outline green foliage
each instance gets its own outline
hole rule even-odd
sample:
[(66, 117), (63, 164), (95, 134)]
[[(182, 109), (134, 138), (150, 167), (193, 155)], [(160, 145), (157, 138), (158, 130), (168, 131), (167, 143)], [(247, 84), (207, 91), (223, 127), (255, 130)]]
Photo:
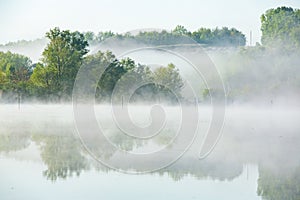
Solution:
[(116, 34), (110, 31), (106, 31), (108, 32), (99, 32), (96, 37), (96, 41), (99, 42), (101, 42), (107, 39), (116, 35)]
[(5, 91), (11, 91), (17, 93), (18, 95), (22, 95), (26, 93), (28, 85), (28, 81), (32, 72), (32, 68), (31, 61), (29, 58), (22, 55), (16, 54), (10, 52), (4, 53), (5, 52), (0, 52), (0, 89), (4, 90)]
[(138, 66), (133, 70), (127, 74), (126, 73), (126, 77), (122, 77), (122, 83), (126, 83), (123, 85), (121, 85), (122, 89), (122, 93), (124, 94), (128, 91), (128, 87), (133, 83), (147, 83), (142, 85), (138, 88), (136, 90), (132, 96), (131, 99), (132, 102), (142, 101), (143, 102), (151, 101), (155, 102), (157, 100), (156, 95), (157, 95), (156, 86), (153, 82), (153, 73), (149, 67), (145, 65), (138, 64)]
[(290, 7), (279, 7), (275, 9), (270, 9), (265, 12), (261, 17), (262, 44), (268, 46), (278, 46), (292, 48), (296, 48), (300, 47), (300, 9), (294, 9)]
[(145, 32), (139, 32), (134, 38), (134, 40), (138, 42), (147, 44), (152, 45), (160, 45), (177, 44), (182, 38), (182, 37), (164, 30), (160, 32), (155, 31)]
[(180, 99), (182, 97), (181, 96), (180, 92), (184, 85), (183, 81), (179, 73), (179, 70), (175, 68), (175, 64), (170, 63), (167, 67), (160, 67), (155, 70), (153, 75), (154, 79), (154, 80), (157, 85), (158, 90), (166, 96), (172, 96), (175, 101), (176, 98)]
[(234, 28), (228, 29), (230, 28), (224, 27), (221, 29), (217, 29), (219, 28), (213, 29), (201, 28), (191, 34), (192, 38), (199, 43), (204, 44), (215, 46), (243, 46), (246, 44), (246, 40), (245, 35), (241, 33), (241, 32)]
[(116, 84), (121, 77), (126, 73), (135, 68), (135, 64), (133, 60), (126, 58), (126, 59), (119, 61), (116, 59), (112, 61), (111, 62), (105, 70), (101, 77), (99, 81), (99, 89), (100, 97), (103, 99), (107, 100), (111, 98), (111, 96)]
[[(132, 97), (133, 102), (141, 100), (146, 101), (152, 101), (158, 98), (157, 94), (168, 96), (171, 100), (171, 94), (173, 98), (176, 93), (180, 98), (180, 93), (183, 86), (183, 82), (178, 71), (173, 64), (170, 64), (166, 67), (161, 67), (152, 72), (148, 66), (137, 64), (130, 58), (119, 60), (110, 52), (103, 52), (99, 51), (97, 54), (87, 56), (84, 62), (84, 67), (88, 70), (85, 72), (91, 81), (88, 85), (89, 88), (95, 87), (95, 83), (97, 84), (96, 97), (99, 101), (106, 101), (111, 99), (113, 93), (114, 93), (114, 97), (120, 100), (122, 95), (126, 95), (129, 91), (129, 88), (136, 83), (148, 83), (150, 84), (143, 85), (135, 91)], [(99, 73), (103, 76), (98, 77)], [(154, 82), (158, 83), (160, 84), (155, 84)]]
[(183, 26), (181, 25), (177, 25), (173, 31), (172, 29), (172, 33), (179, 35), (188, 35), (189, 33), (187, 29)]
[[(85, 88), (87, 92), (88, 92), (95, 87), (96, 87), (98, 91), (100, 88), (100, 84), (98, 83), (100, 78), (100, 74), (103, 74), (106, 68), (113, 63), (116, 63), (117, 61), (116, 57), (109, 51), (103, 52), (99, 51), (95, 54), (86, 56), (83, 62), (83, 66), (82, 69), (86, 71), (83, 73), (87, 76), (90, 81), (87, 86), (91, 88)], [(82, 91), (83, 94), (86, 91)], [(99, 96), (99, 93), (96, 95)]]
[[(62, 96), (69, 97), (72, 91), (75, 78), (79, 68), (82, 64), (83, 58), (88, 52), (87, 48), (88, 44), (84, 37), (84, 35), (78, 32), (71, 32), (67, 30), (63, 31), (62, 32), (59, 28), (55, 28), (46, 33), (47, 38), (49, 38), (50, 42), (45, 49), (43, 53), (43, 58), (42, 60), (45, 66), (45, 72), (41, 72), (41, 68), (38, 69), (40, 73), (49, 78), (46, 92), (55, 95), (60, 99)], [(39, 86), (40, 84), (38, 81), (37, 83)]]
[(228, 29), (230, 28), (224, 27), (221, 29), (213, 29), (201, 28), (196, 31), (192, 32), (188, 31), (185, 27), (181, 25), (177, 25), (171, 32), (165, 30), (159, 31), (140, 31), (137, 35), (132, 35), (128, 33), (122, 34), (116, 34), (110, 31), (106, 32), (99, 32), (96, 38), (93, 33), (89, 32), (85, 33), (86, 38), (90, 44), (96, 44), (104, 41), (109, 38), (114, 37), (121, 40), (124, 39), (130, 39), (137, 42), (152, 45), (168, 45), (182, 43), (191, 43), (190, 38), (194, 39), (197, 43), (204, 44), (215, 46), (244, 46), (246, 43), (246, 39), (244, 34), (234, 28)]
[(7, 78), (5, 72), (1, 71), (0, 72), (0, 90), (6, 89), (5, 88), (5, 87), (7, 84)]
[[(111, 52), (99, 52), (93, 55), (86, 56), (88, 44), (96, 44), (114, 36), (120, 40), (127, 39), (141, 43), (153, 45), (164, 45), (184, 43), (191, 41), (190, 37), (200, 44), (205, 44), (209, 46), (243, 46), (246, 42), (245, 35), (236, 29), (226, 27), (213, 29), (201, 28), (194, 32), (188, 31), (183, 25), (178, 25), (170, 32), (164, 30), (160, 32), (156, 31), (146, 31), (133, 35), (129, 33), (119, 34), (109, 31), (96, 34), (89, 32), (82, 34), (78, 32), (62, 31), (58, 28), (51, 29), (46, 35), (50, 42), (44, 50), (42, 61), (31, 66), (31, 62), (27, 57), (17, 54), (0, 52), (0, 90), (5, 93), (18, 93), (18, 95), (30, 95), (47, 100), (57, 100), (62, 99), (69, 100), (73, 89), (73, 85), (79, 69), (82, 64), (87, 68), (87, 77), (91, 83), (82, 94), (96, 87), (96, 98), (101, 101), (110, 99), (113, 92), (120, 98), (122, 94), (127, 94), (133, 83), (138, 82), (150, 82), (137, 89), (131, 100), (155, 100), (165, 98), (174, 99), (174, 94), (179, 97), (184, 84), (175, 66), (171, 64), (166, 67), (161, 67), (151, 71), (148, 66), (141, 65), (128, 58), (119, 61)], [(299, 63), (300, 37), (300, 10), (284, 7), (280, 7), (275, 9), (271, 9), (261, 16), (262, 26), (262, 46), (240, 48), (239, 52), (230, 52), (230, 59), (226, 60), (226, 65), (222, 61), (227, 99), (232, 100), (238, 96), (248, 100), (252, 97), (261, 94), (268, 94), (270, 99), (280, 90), (283, 91), (287, 88), (297, 89), (300, 85), (300, 80), (297, 76)], [(219, 94), (218, 90), (213, 88), (209, 90), (203, 89), (203, 100), (208, 99), (209, 93)], [(114, 90), (118, 82), (123, 83), (118, 85), (118, 92)], [(278, 49), (270, 48), (274, 45), (280, 45)]]
[(96, 37), (94, 33), (90, 31), (84, 33), (84, 37), (86, 41), (92, 41), (96, 39)]
[(31, 95), (34, 96), (38, 97), (37, 96), (41, 99), (46, 100), (52, 100), (53, 96), (56, 96), (57, 92), (53, 86), (55, 83), (56, 78), (55, 73), (56, 72), (52, 70), (54, 69), (45, 66), (41, 63), (36, 63), (35, 66), (33, 73), (30, 78), (30, 83)]

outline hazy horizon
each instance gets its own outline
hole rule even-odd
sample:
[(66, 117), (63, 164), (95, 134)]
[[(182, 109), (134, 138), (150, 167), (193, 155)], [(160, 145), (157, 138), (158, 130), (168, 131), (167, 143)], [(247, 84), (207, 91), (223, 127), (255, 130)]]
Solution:
[(191, 1), (193, 0), (179, 2), (165, 1), (161, 2), (157, 0), (149, 2), (140, 2), (136, 0), (124, 1), (110, 1), (106, 0), (96, 1), (92, 0), (84, 1), (84, 4), (79, 1), (65, 1), (61, 2), (54, 0), (38, 1), (34, 0), (24, 1), (0, 1), (0, 22), (2, 27), (0, 44), (21, 40), (32, 40), (43, 37), (49, 29), (57, 26), (64, 29), (83, 31), (91, 31), (96, 32), (109, 30), (121, 33), (138, 29), (156, 28), (169, 30), (174, 29), (176, 25), (180, 24), (185, 26), (189, 30), (194, 31), (201, 27), (213, 28), (220, 27), (233, 27), (243, 32), (246, 36), (248, 46), (250, 38), (250, 31), (252, 31), (252, 45), (260, 41), (261, 34), (260, 29), (260, 17), (266, 10), (280, 6), (289, 6), (295, 8), (300, 8), (300, 1), (292, 0), (276, 1), (245, 1), (231, 0), (224, 2), (218, 2), (217, 0), (207, 1)]

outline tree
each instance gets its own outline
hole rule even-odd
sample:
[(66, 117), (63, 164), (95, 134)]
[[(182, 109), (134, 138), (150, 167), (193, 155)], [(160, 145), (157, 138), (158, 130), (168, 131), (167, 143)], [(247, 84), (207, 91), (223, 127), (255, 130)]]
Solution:
[(43, 53), (43, 61), (47, 70), (49, 77), (54, 78), (49, 82), (49, 86), (59, 99), (63, 96), (68, 97), (70, 96), (72, 91), (75, 78), (80, 66), (81, 66), (84, 57), (88, 52), (87, 45), (88, 47), (88, 42), (85, 40), (84, 35), (76, 31), (75, 32), (71, 32), (68, 30), (61, 31), (59, 28), (55, 28), (46, 33), (46, 37), (50, 39), (50, 42), (45, 49)]
[(191, 42), (186, 36), (190, 37), (199, 43), (204, 44), (218, 46), (244, 46), (246, 43), (246, 39), (245, 35), (241, 32), (234, 28), (223, 27), (222, 29), (216, 28), (217, 29), (201, 28), (196, 31), (191, 32), (182, 25), (178, 25), (170, 32), (165, 30), (159, 31), (140, 31), (138, 34), (134, 35), (128, 32), (123, 34), (114, 33), (110, 31), (103, 32), (99, 32), (95, 38), (95, 33), (89, 32), (85, 32), (85, 37), (90, 44), (94, 44), (98, 42), (102, 42), (109, 38), (114, 37), (119, 40), (128, 39), (146, 44), (153, 45), (164, 45), (179, 44), (181, 43), (186, 44)]
[[(155, 86), (153, 82), (153, 73), (148, 66), (139, 64), (138, 64), (119, 79), (118, 85), (114, 92), (114, 98), (116, 98), (120, 100), (124, 97), (129, 97), (130, 102), (135, 102), (140, 101), (144, 102), (151, 101), (155, 100), (156, 90)], [(129, 89), (134, 89), (134, 92), (133, 90)]]
[(96, 37), (94, 33), (90, 31), (86, 32), (85, 31), (84, 36), (85, 40), (89, 42), (89, 44), (91, 44), (95, 43)]
[[(159, 93), (162, 98), (166, 97), (170, 100), (177, 98), (173, 95), (176, 94), (179, 98), (181, 97), (180, 93), (183, 86), (183, 82), (178, 71), (173, 64), (170, 64), (166, 67), (161, 67), (152, 72), (148, 66), (135, 63), (131, 58), (125, 58), (119, 61), (110, 51), (104, 52), (99, 51), (96, 54), (87, 56), (84, 61), (85, 76), (87, 76), (89, 80), (86, 90), (79, 93), (83, 94), (87, 91), (92, 92), (90, 89), (97, 87), (96, 94), (96, 98), (101, 101), (111, 100), (113, 92), (116, 99), (121, 100), (123, 95), (131, 96), (131, 101), (157, 101)], [(130, 87), (134, 87), (135, 84), (139, 84), (142, 83), (141, 88), (135, 88), (134, 94), (128, 93)], [(100, 73), (102, 77), (98, 77)]]
[(107, 39), (116, 35), (111, 31), (107, 31), (105, 32), (99, 32), (97, 35), (96, 39), (98, 42), (102, 42)]
[(275, 9), (270, 9), (265, 12), (261, 17), (262, 44), (268, 46), (275, 46), (280, 45), (281, 47), (296, 48), (300, 47), (300, 9), (294, 9), (290, 7), (279, 7)]
[(205, 28), (201, 28), (196, 31), (192, 33), (192, 38), (198, 42), (198, 43), (207, 44), (211, 43), (212, 38), (213, 40), (213, 35), (211, 29)]
[(54, 95), (55, 97), (56, 92), (53, 87), (55, 79), (55, 73), (52, 68), (46, 67), (41, 63), (36, 63), (32, 74), (30, 78), (31, 93), (33, 96), (37, 96), (42, 99), (46, 99), (51, 100)]
[(181, 96), (180, 92), (184, 85), (183, 81), (179, 73), (179, 72), (178, 68), (177, 70), (174, 64), (170, 63), (167, 67), (160, 67), (155, 70), (153, 76), (154, 81), (155, 81), (158, 92), (162, 94), (162, 98), (166, 98), (173, 101), (177, 98), (181, 98)]
[[(85, 76), (90, 80), (86, 81), (85, 91), (79, 92), (83, 94), (86, 92), (94, 92), (90, 90), (93, 90), (96, 86), (96, 93), (95, 95), (97, 99), (102, 101), (110, 99), (115, 87), (117, 82), (121, 79), (122, 76), (132, 70), (136, 67), (134, 61), (128, 58), (123, 59), (119, 61), (110, 51), (103, 52), (99, 51), (96, 54), (90, 55), (84, 59), (83, 68)], [(98, 76), (101, 74), (101, 77)]]
[(5, 89), (6, 83), (7, 85), (7, 80), (5, 72), (1, 71), (0, 72), (0, 90), (1, 90)]
[(218, 46), (243, 46), (246, 44), (246, 40), (245, 35), (241, 33), (241, 32), (234, 28), (229, 29), (228, 27), (224, 27), (221, 29), (217, 28), (212, 30), (210, 29), (205, 28), (201, 28), (191, 34), (192, 38), (199, 43), (204, 44)]
[(16, 54), (9, 52), (6, 53), (0, 52), (0, 74), (1, 72), (0, 78), (1, 86), (0, 88), (9, 91), (7, 90), (17, 93), (18, 101), (20, 101), (21, 96), (25, 94), (27, 90), (28, 82), (29, 79), (32, 72), (32, 64), (31, 60), (27, 57), (19, 54)]
[(101, 77), (99, 81), (100, 95), (102, 99), (110, 99), (116, 85), (123, 75), (132, 70), (135, 68), (135, 63), (132, 59), (128, 58), (126, 58), (119, 61), (116, 59), (111, 62), (105, 70)]
[(172, 33), (179, 35), (182, 35), (180, 36), (184, 35), (188, 35), (188, 33), (189, 33), (185, 27), (181, 25), (177, 25), (173, 31), (172, 29)]

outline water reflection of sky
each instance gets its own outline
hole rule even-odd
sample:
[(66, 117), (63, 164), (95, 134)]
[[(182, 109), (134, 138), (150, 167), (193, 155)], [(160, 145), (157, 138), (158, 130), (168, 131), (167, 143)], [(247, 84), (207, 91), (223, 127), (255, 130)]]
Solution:
[[(300, 182), (299, 147), (299, 133), (300, 127), (298, 110), (264, 110), (244, 108), (245, 110), (230, 108), (228, 112), (222, 138), (212, 153), (205, 160), (198, 160), (195, 155), (199, 149), (196, 142), (184, 156), (174, 164), (162, 170), (150, 174), (132, 175), (117, 172), (109, 169), (93, 160), (89, 154), (84, 151), (80, 142), (74, 136), (70, 111), (70, 107), (57, 109), (47, 107), (40, 110), (25, 106), (21, 112), (12, 107), (1, 107), (0, 134), (0, 199), (124, 199), (261, 199), (299, 199)], [(107, 127), (110, 131), (108, 135), (117, 146), (129, 151), (143, 147), (152, 148), (163, 146), (171, 138), (165, 137), (153, 141), (156, 145), (151, 145), (128, 140), (114, 133), (108, 122)], [(98, 151), (109, 159), (114, 157), (114, 151), (99, 145)], [(45, 113), (49, 115), (41, 115), (45, 111), (53, 111)]]
[(1, 173), (0, 192), (2, 199), (209, 199), (239, 199), (242, 197), (246, 200), (260, 199), (256, 193), (258, 174), (258, 169), (256, 165), (245, 165), (242, 174), (230, 181), (219, 181), (208, 178), (203, 180), (199, 180), (191, 175), (186, 176), (179, 181), (175, 181), (166, 173), (162, 175), (157, 174), (135, 175), (124, 174), (112, 171), (108, 172), (104, 172), (93, 170), (83, 172), (79, 177), (74, 176), (70, 177), (66, 180), (59, 180), (54, 183), (46, 180), (41, 173), (47, 167), (42, 163), (23, 160), (22, 161), (11, 158), (7, 158), (1, 157), (0, 175)]

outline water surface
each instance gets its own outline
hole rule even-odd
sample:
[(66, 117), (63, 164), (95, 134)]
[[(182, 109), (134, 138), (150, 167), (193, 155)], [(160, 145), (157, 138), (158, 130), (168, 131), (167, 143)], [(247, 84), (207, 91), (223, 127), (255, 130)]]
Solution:
[[(249, 107), (230, 107), (227, 111), (223, 135), (214, 150), (207, 158), (199, 160), (198, 156), (200, 143), (203, 138), (203, 134), (209, 126), (210, 114), (210, 108), (199, 108), (202, 112), (199, 132), (199, 136), (190, 149), (175, 163), (163, 169), (150, 173), (136, 175), (119, 172), (97, 162), (83, 146), (76, 133), (71, 105), (23, 105), (19, 111), (16, 105), (0, 106), (0, 193), (1, 199), (168, 199), (300, 199), (300, 147), (299, 122), (300, 112), (295, 108), (291, 109), (283, 108), (271, 108), (265, 109)], [(173, 129), (175, 125), (177, 108), (168, 108), (171, 114), (165, 130), (160, 137), (154, 138), (151, 142), (131, 140), (121, 135), (115, 125), (110, 119), (110, 113), (108, 107), (100, 106), (95, 109), (99, 121), (104, 120), (104, 128), (106, 136), (118, 147), (129, 152), (140, 153), (150, 152), (167, 144), (174, 135)], [(114, 159), (129, 169), (135, 168), (124, 160), (117, 160), (114, 150), (101, 146), (101, 142), (97, 142), (97, 152), (107, 159)], [(138, 124), (149, 123), (149, 119), (142, 112), (148, 113), (147, 107), (132, 107), (132, 114)], [(173, 149), (174, 153), (179, 149)]]

